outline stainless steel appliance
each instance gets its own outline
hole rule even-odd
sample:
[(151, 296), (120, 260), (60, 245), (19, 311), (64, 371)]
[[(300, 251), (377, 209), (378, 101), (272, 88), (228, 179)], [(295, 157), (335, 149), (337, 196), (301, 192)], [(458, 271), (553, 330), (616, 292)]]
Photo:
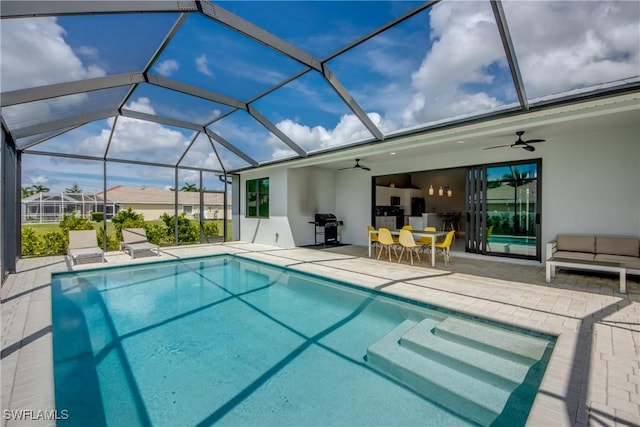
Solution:
[(342, 225), (342, 221), (338, 221), (335, 215), (330, 213), (328, 214), (319, 214), (315, 214), (314, 222), (313, 222), (315, 229), (315, 239), (314, 241), (317, 246), (318, 242), (318, 236), (322, 235), (324, 239), (323, 240), (325, 245), (330, 244), (338, 244), (338, 226)]

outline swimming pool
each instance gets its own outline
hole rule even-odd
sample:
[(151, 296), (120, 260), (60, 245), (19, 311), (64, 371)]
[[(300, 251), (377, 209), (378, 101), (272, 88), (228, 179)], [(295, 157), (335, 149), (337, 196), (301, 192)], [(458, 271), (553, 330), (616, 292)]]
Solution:
[(481, 322), (427, 306), (276, 267), (230, 256), (222, 256), (53, 275), (52, 284), (54, 365), (57, 410), (68, 409), (69, 419), (59, 423), (66, 426), (287, 425), (524, 425), (554, 344), (553, 338)]
[(531, 236), (499, 236), (496, 235), (489, 237), (489, 243), (495, 243), (509, 245), (507, 244), (530, 246), (536, 246), (536, 238)]

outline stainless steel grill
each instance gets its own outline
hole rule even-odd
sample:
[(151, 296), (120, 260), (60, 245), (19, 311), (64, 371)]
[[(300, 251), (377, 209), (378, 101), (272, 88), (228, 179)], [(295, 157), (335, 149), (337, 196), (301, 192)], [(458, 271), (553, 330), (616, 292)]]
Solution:
[(315, 244), (318, 245), (318, 236), (322, 235), (324, 244), (338, 244), (338, 226), (342, 224), (340, 220), (339, 222), (334, 214), (315, 214), (314, 222), (315, 230)]

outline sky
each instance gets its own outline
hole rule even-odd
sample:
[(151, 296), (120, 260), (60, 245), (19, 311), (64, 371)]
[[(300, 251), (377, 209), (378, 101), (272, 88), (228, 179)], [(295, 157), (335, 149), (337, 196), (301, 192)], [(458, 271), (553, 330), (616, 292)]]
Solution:
[[(358, 1), (218, 2), (220, 6), (321, 60), (330, 58), (326, 65), (383, 134), (389, 135), (409, 128), (509, 108), (518, 101), (489, 1), (444, 1), (334, 58), (331, 54), (418, 6), (419, 2)], [(150, 63), (150, 73), (247, 102), (252, 101), (270, 87), (305, 69), (304, 65), (197, 14), (190, 14), (153, 64), (150, 60), (178, 18), (177, 13), (158, 14), (72, 16), (3, 20), (0, 30), (1, 92), (69, 81), (141, 71)], [(590, 1), (502, 1), (528, 98), (532, 102), (622, 79), (637, 79), (640, 74), (640, 3), (635, 1), (608, 2)], [(104, 156), (114, 122), (115, 128), (107, 157), (174, 164), (184, 155), (181, 165), (220, 170), (224, 168), (239, 168), (248, 164), (215, 141), (216, 156), (208, 139), (194, 131), (122, 117), (96, 121), (72, 130), (36, 146), (34, 150)], [(327, 82), (317, 71), (310, 72), (250, 104), (300, 147), (310, 152), (374, 138)], [(230, 113), (232, 107), (142, 83), (130, 95), (124, 108), (206, 126), (231, 143), (258, 162), (283, 159), (296, 155), (293, 150), (242, 110)], [(13, 129), (80, 114), (117, 107), (131, 88), (123, 87), (3, 108), (3, 116)], [(102, 163), (26, 154), (23, 161), (23, 185), (41, 184), (59, 192), (77, 182), (87, 192), (102, 191)], [(109, 185), (174, 187), (174, 168), (140, 167), (108, 161)], [(181, 169), (179, 183), (197, 183), (197, 172)], [(220, 181), (211, 172), (204, 187), (219, 190)]]

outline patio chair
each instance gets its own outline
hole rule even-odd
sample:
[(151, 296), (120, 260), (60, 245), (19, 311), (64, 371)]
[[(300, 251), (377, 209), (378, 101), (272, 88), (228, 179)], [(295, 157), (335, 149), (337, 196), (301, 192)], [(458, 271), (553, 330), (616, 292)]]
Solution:
[(416, 243), (410, 230), (404, 229), (400, 231), (399, 238), (399, 244), (403, 247), (398, 260), (399, 264), (402, 260), (403, 255), (406, 251), (410, 257), (411, 265), (413, 265), (413, 254), (415, 253), (418, 258), (418, 261), (420, 261), (419, 251), (421, 246)]
[(447, 233), (443, 242), (435, 244), (436, 253), (442, 254), (446, 265), (451, 262), (450, 249), (455, 234), (455, 230), (452, 230)]
[(160, 256), (160, 251), (159, 246), (151, 243), (147, 239), (145, 228), (128, 228), (122, 230), (123, 239), (122, 248), (125, 252), (128, 252), (132, 259), (135, 259), (137, 253), (142, 252), (149, 252), (154, 253), (158, 256)]
[(389, 261), (391, 263), (391, 249), (393, 249), (397, 257), (397, 242), (393, 239), (389, 229), (387, 228), (379, 228), (378, 233), (378, 241), (381, 246), (381, 248), (376, 259), (380, 259), (380, 257), (386, 248), (388, 253)]
[(378, 250), (382, 247), (378, 240), (378, 232), (372, 233), (369, 232), (376, 230), (375, 229), (372, 225), (368, 225), (367, 228), (367, 232), (371, 234), (371, 245), (374, 249), (377, 254)]
[[(427, 254), (431, 252), (432, 239), (431, 237), (423, 236), (421, 236), (417, 243), (421, 246), (424, 253)], [(437, 228), (432, 226), (428, 226), (423, 229), (423, 231), (428, 232), (436, 232)]]
[(490, 251), (492, 251), (489, 239), (492, 235), (492, 231), (494, 226), (493, 225), (488, 227), (486, 235), (486, 248)]
[(104, 262), (104, 251), (98, 246), (96, 232), (95, 230), (69, 230), (69, 237), (68, 256), (72, 265), (88, 262)]

